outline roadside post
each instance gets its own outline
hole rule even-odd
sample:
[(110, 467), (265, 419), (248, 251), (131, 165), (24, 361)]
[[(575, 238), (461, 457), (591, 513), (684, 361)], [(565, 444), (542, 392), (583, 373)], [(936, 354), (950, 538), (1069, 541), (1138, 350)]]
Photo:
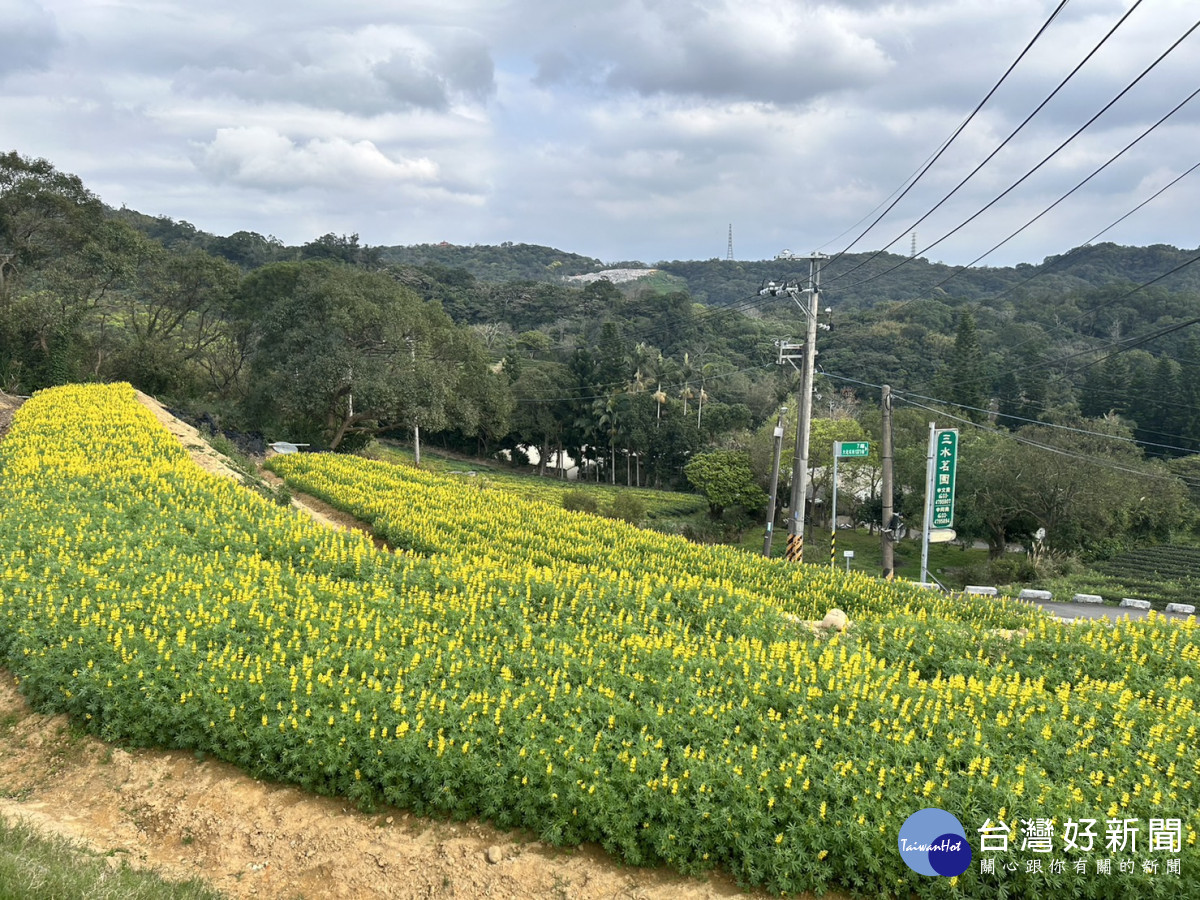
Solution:
[(937, 429), (934, 422), (929, 422), (930, 434), (927, 455), (927, 476), (925, 510), (923, 529), (921, 570), (921, 583), (928, 582), (928, 554), (931, 541), (947, 540), (942, 535), (947, 532), (953, 537), (954, 498), (958, 441), (959, 433), (957, 429)]
[[(838, 462), (840, 458), (866, 458), (869, 454), (869, 442), (863, 441), (847, 442), (833, 441), (833, 466), (832, 479), (833, 483), (832, 492), (830, 562), (831, 567), (836, 565), (837, 500), (838, 488)], [(853, 552), (848, 550), (849, 556), (853, 557)], [(847, 556), (847, 568), (849, 564)]]

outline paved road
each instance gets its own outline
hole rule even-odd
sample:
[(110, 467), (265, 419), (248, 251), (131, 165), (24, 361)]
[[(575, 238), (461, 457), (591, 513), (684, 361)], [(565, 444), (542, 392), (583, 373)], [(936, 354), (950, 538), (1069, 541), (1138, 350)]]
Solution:
[[(1132, 619), (1146, 618), (1147, 610), (1124, 608), (1106, 604), (1091, 604), (1051, 601), (1022, 601), (1036, 604), (1046, 611), (1064, 620), (1108, 618), (1116, 619), (1128, 616)], [(1188, 616), (1175, 613), (1163, 613), (1158, 614), (1181, 621), (1186, 620)]]

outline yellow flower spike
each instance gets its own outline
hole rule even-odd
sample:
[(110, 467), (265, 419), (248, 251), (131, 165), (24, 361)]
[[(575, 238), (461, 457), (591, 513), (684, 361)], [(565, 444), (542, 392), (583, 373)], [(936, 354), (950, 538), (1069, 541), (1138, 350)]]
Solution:
[[(986, 677), (957, 675), (957, 649), (942, 640), (949, 629), (1011, 628), (1025, 612), (904, 594), (859, 575), (844, 581), (819, 567), (785, 566), (728, 548), (702, 547), (559, 509), (559, 499), (535, 507), (498, 489), (464, 492), (460, 480), (349, 457), (280, 457), (277, 468), (291, 479), (323, 479), (326, 496), (365, 504), (360, 514), (434, 548), (429, 556), (380, 554), (364, 540), (323, 533), (284, 510), (261, 507), (238, 486), (212, 486), (164, 436), (161, 462), (153, 422), (138, 418), (102, 469), (86, 454), (62, 453), (62, 466), (29, 465), (27, 481), (77, 466), (95, 481), (124, 466), (160, 491), (172, 478), (194, 523), (214, 534), (214, 553), (189, 556), (173, 546), (166, 500), (127, 556), (92, 564), (80, 555), (70, 527), (29, 544), (95, 568), (82, 574), (97, 586), (109, 571), (124, 581), (94, 598), (71, 598), (52, 583), (36, 616), (11, 598), (45, 568), (25, 555), (0, 556), (0, 630), (68, 627), (71, 633), (13, 654), (23, 666), (70, 650), (68, 672), (94, 654), (102, 674), (88, 688), (126, 679), (180, 699), (180, 715), (224, 703), (231, 716), (225, 727), (208, 720), (215, 741), (238, 733), (236, 702), (246, 696), (275, 697), (281, 731), (267, 736), (324, 760), (324, 752), (302, 728), (343, 706), (338, 746), (415, 732), (431, 747), (457, 746), (487, 770), (504, 763), (526, 783), (541, 765), (561, 766), (590, 794), (617, 752), (631, 772), (680, 753), (716, 805), (729, 806), (729, 789), (709, 786), (700, 765), (745, 773), (741, 791), (756, 781), (772, 811), (780, 791), (809, 782), (794, 746), (813, 747), (832, 777), (878, 784), (851, 787), (856, 804), (881, 804), (900, 778), (915, 772), (912, 789), (935, 800), (964, 774), (969, 793), (986, 778), (998, 800), (1015, 807), (1020, 789), (1049, 804), (1055, 794), (1040, 760), (1055, 758), (1069, 800), (1097, 790), (1096, 812), (1128, 794), (1133, 814), (1147, 819), (1154, 804), (1188, 804), (1199, 768), (1182, 762), (1195, 744), (1193, 685), (1183, 677), (1157, 679), (1154, 693), (1069, 674), (1076, 647), (1104, 656), (1113, 671), (1148, 673), (1200, 662), (1193, 626), (1030, 627), (1031, 636), (1055, 646), (1035, 663), (1014, 655), (1034, 638), (1013, 640), (993, 659), (976, 640), (962, 660), (993, 667)], [(778, 613), (819, 619), (844, 583), (854, 629), (836, 639), (816, 642)], [(121, 534), (129, 518), (100, 508), (80, 511), (91, 536)], [(505, 728), (520, 727), (519, 753), (504, 761), (487, 755)], [(1, 491), (10, 491), (21, 427), (4, 443)], [(689, 783), (687, 771), (672, 780), (668, 768), (651, 782), (657, 801)], [(936, 663), (932, 676), (891, 660), (906, 647)], [(136, 407), (131, 393), (94, 420), (105, 429)], [(704, 751), (680, 748), (709, 728), (720, 757), (705, 764)], [(130, 580), (160, 553), (162, 574), (142, 592)], [(901, 742), (912, 756), (909, 771), (881, 764)], [(638, 756), (633, 737), (648, 722), (662, 723), (638, 744), (658, 754)], [(1016, 737), (1032, 745), (1026, 759), (1014, 759), (1006, 747)], [(281, 564), (283, 546), (304, 548), (295, 565)], [(1019, 789), (1005, 780), (1025, 761)], [(119, 506), (123, 494), (110, 488), (105, 499)], [(840, 827), (868, 827), (862, 814)], [(59, 439), (45, 442), (45, 453), (59, 453)], [(812, 846), (772, 851), (812, 854)]]

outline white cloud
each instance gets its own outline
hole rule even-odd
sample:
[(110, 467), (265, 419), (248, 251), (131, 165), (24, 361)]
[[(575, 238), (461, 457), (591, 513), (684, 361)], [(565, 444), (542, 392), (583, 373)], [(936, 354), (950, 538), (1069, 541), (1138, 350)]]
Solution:
[[(181, 218), (218, 233), (248, 228), (298, 243), (325, 232), (358, 232), (369, 243), (538, 241), (609, 259), (721, 255), (731, 220), (739, 255), (770, 256), (784, 247), (806, 250), (824, 246), (880, 205), (923, 164), (996, 80), (1056, 5), (1048, 0), (622, 0), (601, 4), (538, 0), (419, 0), (388, 6), (363, 0), (185, 4), (179, 0), (7, 0), (17, 11), (6, 26), (20, 37), (0, 59), (0, 120), (12, 149), (48, 158), (80, 176), (108, 202)], [(948, 230), (1003, 190), (1101, 106), (1195, 20), (1193, 0), (1147, 2), (1052, 105), (920, 230), (922, 243)], [(903, 232), (981, 160), (1118, 19), (1129, 0), (1074, 0), (957, 142), (862, 246), (875, 248)], [(1195, 36), (1140, 88), (1087, 131), (1076, 147), (936, 252), (967, 259), (1037, 212), (1193, 88)], [(1008, 260), (1059, 253), (1140, 202), (1146, 186), (1190, 166), (1200, 112), (1189, 109), (1006, 251)], [(1186, 183), (1123, 225), (1122, 240), (1192, 233), (1188, 211), (1200, 197), (1200, 184)]]
[(300, 144), (268, 128), (251, 126), (219, 129), (214, 139), (197, 155), (197, 164), (207, 174), (217, 180), (244, 187), (258, 187), (269, 190), (298, 188), (304, 186), (340, 187), (361, 186), (365, 183), (382, 184), (432, 181), (438, 177), (438, 166), (428, 158), (394, 159), (381, 152), (372, 142), (314, 138)]
[(648, 95), (661, 94), (766, 101), (783, 104), (801, 103), (830, 90), (864, 84), (883, 76), (893, 65), (874, 39), (852, 28), (852, 21), (819, 6), (774, 0), (749, 5), (731, 0), (682, 0), (672, 3), (643, 0), (625, 3), (618, 12), (601, 20), (592, 17), (585, 22), (586, 39), (574, 41), (569, 51), (554, 43), (540, 53), (537, 80), (541, 85), (581, 82)]
[(455, 105), (484, 103), (494, 91), (494, 66), (489, 53), (478, 37), (457, 29), (439, 29), (420, 37), (409, 29), (386, 26), (369, 26), (354, 31), (305, 33), (264, 47), (261, 53), (212, 64), (208, 61), (185, 66), (175, 77), (176, 90), (190, 97), (227, 97), (254, 103), (296, 103), (319, 109), (337, 110), (367, 116), (414, 109), (448, 110)]

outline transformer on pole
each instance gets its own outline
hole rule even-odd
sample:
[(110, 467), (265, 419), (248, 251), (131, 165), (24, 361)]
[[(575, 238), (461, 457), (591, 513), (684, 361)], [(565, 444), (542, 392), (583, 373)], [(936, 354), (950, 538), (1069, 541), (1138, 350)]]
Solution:
[[(800, 370), (802, 378), (799, 390), (799, 417), (793, 466), (786, 556), (789, 561), (803, 562), (804, 512), (808, 489), (809, 440), (811, 429), (813, 382), (815, 368), (816, 338), (818, 329), (820, 264), (828, 255), (813, 252), (808, 258), (810, 265), (809, 286), (803, 290), (797, 285), (777, 286), (772, 282), (759, 293), (766, 295), (787, 294), (807, 316), (807, 336), (804, 346), (804, 364)], [(780, 361), (793, 361), (798, 346), (785, 342), (780, 344)], [(808, 304), (801, 302), (801, 295), (808, 293)]]

